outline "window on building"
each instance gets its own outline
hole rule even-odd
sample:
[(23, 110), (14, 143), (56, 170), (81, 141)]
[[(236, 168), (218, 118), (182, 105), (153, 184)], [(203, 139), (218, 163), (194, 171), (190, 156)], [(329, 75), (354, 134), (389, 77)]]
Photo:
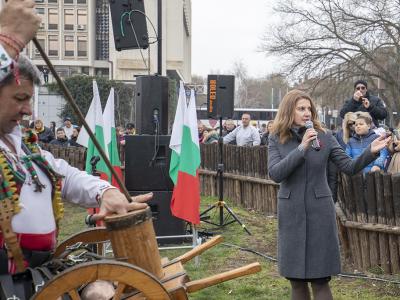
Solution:
[(64, 0), (64, 4), (73, 4), (73, 0)]
[(59, 22), (58, 17), (58, 13), (57, 9), (49, 9), (48, 12), (48, 29), (50, 30), (54, 30), (58, 29), (58, 24)]
[(37, 7), (36, 10), (37, 14), (41, 16), (41, 23), (39, 28), (40, 30), (44, 30), (45, 28), (45, 9), (42, 7)]
[(58, 56), (59, 42), (58, 37), (59, 36), (51, 35), (47, 38), (49, 38), (49, 50), (48, 52), (49, 56)]
[[(46, 49), (45, 42), (46, 41), (45, 37), (42, 37), (38, 36), (37, 39), (43, 50), (46, 52)], [(40, 53), (36, 48), (35, 46), (32, 46), (33, 50), (34, 48), (33, 53), (35, 58), (39, 58), (41, 57)]]
[(69, 69), (66, 67), (55, 67), (56, 72), (57, 72), (60, 77), (64, 78), (69, 76)]
[(90, 75), (89, 74), (89, 67), (82, 67), (81, 71), (82, 69), (82, 74)]
[(80, 73), (81, 68), (79, 67), (71, 67), (70, 66), (69, 71), (70, 76), (72, 76)]
[(107, 77), (108, 79), (109, 75), (109, 69), (107, 68), (96, 68), (95, 71), (95, 75), (101, 77)]
[(74, 30), (74, 22), (75, 24), (74, 15), (74, 10), (72, 9), (65, 9), (64, 12), (64, 29), (67, 30)]
[(77, 46), (78, 50), (78, 57), (86, 57), (87, 55), (87, 37), (85, 36), (78, 36)]
[(87, 2), (87, 0), (77, 0), (77, 4), (86, 4)]
[(58, 3), (58, 0), (48, 0), (48, 3)]
[(86, 31), (87, 29), (87, 10), (82, 9), (78, 9), (77, 12), (77, 30), (80, 31)]
[(74, 48), (74, 36), (65, 36), (64, 39), (65, 39), (64, 44), (64, 48), (65, 50), (64, 55), (67, 57), (73, 57), (75, 55)]

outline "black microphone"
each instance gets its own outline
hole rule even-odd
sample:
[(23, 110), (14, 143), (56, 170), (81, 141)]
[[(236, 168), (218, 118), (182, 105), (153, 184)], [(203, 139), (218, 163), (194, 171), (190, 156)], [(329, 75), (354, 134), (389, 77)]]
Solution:
[(98, 156), (93, 156), (90, 160), (90, 165), (91, 163), (92, 167), (96, 165), (100, 160), (100, 157)]
[[(319, 151), (321, 149), (318, 137), (316, 137), (312, 142), (312, 147), (315, 151)], [(305, 122), (305, 126), (308, 130), (310, 128), (314, 128), (313, 126), (313, 122), (311, 121), (307, 121)]]

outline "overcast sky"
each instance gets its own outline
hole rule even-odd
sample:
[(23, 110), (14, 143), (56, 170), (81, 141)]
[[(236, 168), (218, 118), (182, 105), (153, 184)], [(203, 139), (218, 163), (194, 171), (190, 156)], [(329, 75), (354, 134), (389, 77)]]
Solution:
[(242, 61), (247, 68), (249, 75), (253, 77), (261, 77), (278, 70), (276, 59), (266, 58), (265, 54), (257, 52), (257, 50), (261, 43), (261, 39), (266, 29), (268, 22), (271, 22), (272, 10), (271, 6), (276, 0), (192, 0), (192, 74), (205, 76), (213, 71), (217, 71), (228, 74), (233, 68), (234, 61)]

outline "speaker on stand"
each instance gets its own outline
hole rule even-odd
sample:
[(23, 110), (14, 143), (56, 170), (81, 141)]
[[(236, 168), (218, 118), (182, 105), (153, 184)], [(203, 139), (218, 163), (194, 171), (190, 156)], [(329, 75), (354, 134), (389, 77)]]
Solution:
[(218, 120), (220, 118), (232, 118), (234, 110), (234, 89), (235, 77), (232, 75), (208, 75), (207, 82), (207, 105), (208, 117), (214, 119)]
[(136, 107), (135, 111), (136, 121), (136, 133), (140, 135), (146, 134), (149, 135), (168, 135), (168, 78), (163, 76), (140, 76), (136, 78)]
[(110, 8), (115, 46), (116, 50), (119, 51), (127, 49), (140, 49), (138, 48), (146, 49), (149, 45), (149, 40), (147, 28), (144, 4), (144, 0), (128, 0), (120, 1), (110, 0)]

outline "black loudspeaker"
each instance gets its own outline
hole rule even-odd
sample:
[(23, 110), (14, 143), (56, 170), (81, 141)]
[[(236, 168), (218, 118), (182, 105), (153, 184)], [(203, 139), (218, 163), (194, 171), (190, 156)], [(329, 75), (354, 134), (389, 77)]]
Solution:
[(125, 185), (128, 190), (137, 191), (173, 191), (173, 183), (169, 175), (169, 168), (171, 151), (169, 147), (170, 136), (141, 135), (125, 136)]
[[(173, 216), (170, 209), (170, 204), (172, 196), (172, 191), (153, 191), (153, 199), (147, 202), (151, 209), (153, 217), (153, 222), (155, 230), (156, 236), (161, 236), (184, 235), (185, 233), (185, 221), (182, 220)], [(182, 243), (184, 239), (172, 238), (166, 239), (158, 239), (158, 244), (178, 243)], [(130, 195), (134, 196), (142, 194), (149, 192), (147, 191), (129, 191)]]
[(208, 75), (207, 82), (208, 93), (207, 96), (207, 105), (208, 117), (213, 119), (226, 118), (232, 118), (234, 110), (234, 87), (235, 77), (232, 75)]
[(143, 0), (109, 0), (115, 45), (116, 50), (119, 51), (126, 49), (137, 49), (141, 48), (146, 49), (149, 45), (148, 34)]
[(136, 106), (135, 110), (136, 114), (136, 134), (145, 134), (154, 135), (158, 129), (158, 134), (168, 135), (168, 78), (163, 76), (141, 76), (136, 78)]

